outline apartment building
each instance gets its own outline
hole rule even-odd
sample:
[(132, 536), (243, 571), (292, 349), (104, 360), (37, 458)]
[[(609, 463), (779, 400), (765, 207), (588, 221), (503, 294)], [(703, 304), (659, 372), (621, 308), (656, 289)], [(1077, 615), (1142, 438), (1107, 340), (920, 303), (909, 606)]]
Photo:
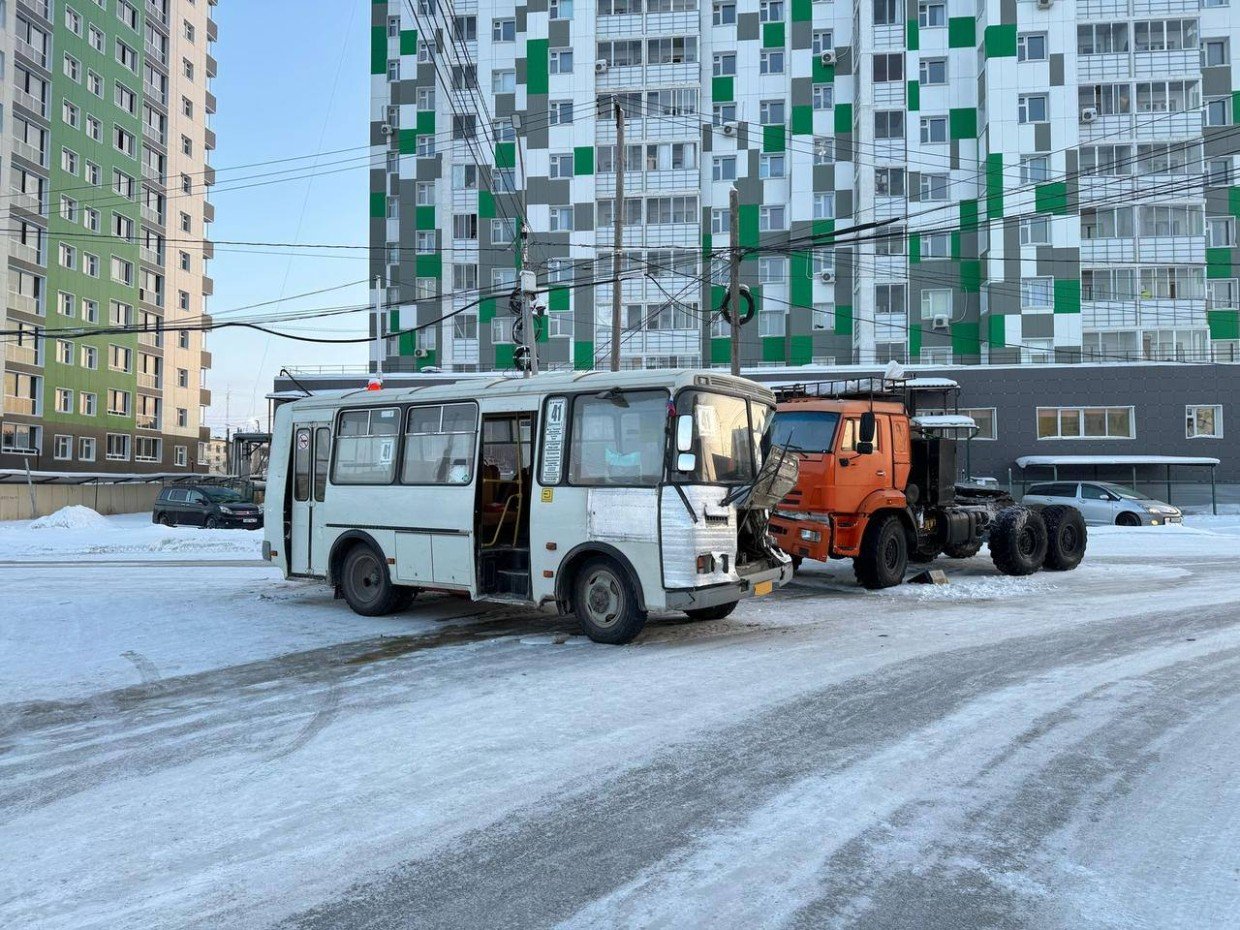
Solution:
[(212, 0), (1, 0), (4, 80), (0, 83), (0, 168), (8, 235), (0, 236), (3, 322), (3, 395), (0, 399), (0, 468), (95, 472), (168, 472), (206, 470), (205, 373), (211, 363), (199, 328), (213, 287), (205, 267), (212, 255), (206, 232), (214, 214), (206, 192), (215, 179), (208, 163), (215, 139), (208, 125), (216, 104), (209, 88), (216, 66), (210, 50), (216, 37)]
[[(582, 368), (605, 364), (610, 352), (611, 284), (613, 230), (618, 166), (624, 171), (622, 357), (626, 366), (720, 365), (730, 358), (726, 325), (718, 316), (726, 279), (730, 188), (738, 188), (742, 279), (754, 297), (755, 316), (742, 330), (742, 362), (745, 366), (866, 363), (889, 359), (938, 364), (1154, 360), (1240, 360), (1237, 141), (1240, 93), (1232, 52), (1240, 53), (1240, 19), (1225, 0), (695, 0), (457, 0), (380, 0), (372, 4), (371, 273), (378, 287), (372, 362), (391, 370), (501, 370), (513, 368), (513, 318), (507, 297), (522, 261), (518, 231), (523, 217), (529, 231), (527, 263), (547, 290), (536, 336), (543, 365)], [(617, 153), (616, 104), (624, 114), (625, 152)]]

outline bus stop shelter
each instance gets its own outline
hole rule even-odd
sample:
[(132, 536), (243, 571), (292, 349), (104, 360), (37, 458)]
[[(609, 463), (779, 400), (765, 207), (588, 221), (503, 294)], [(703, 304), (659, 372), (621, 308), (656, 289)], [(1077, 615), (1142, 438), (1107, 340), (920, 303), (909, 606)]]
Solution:
[[(1092, 468), (1094, 480), (1098, 480), (1099, 468), (1130, 470), (1132, 487), (1137, 487), (1139, 468), (1156, 470), (1166, 485), (1166, 503), (1172, 503), (1172, 469), (1183, 467), (1209, 469), (1211, 512), (1217, 515), (1217, 490), (1214, 471), (1220, 463), (1220, 459), (1212, 457), (1166, 455), (1029, 455), (1017, 457), (1016, 464), (1024, 472), (1034, 468), (1049, 469), (1051, 473), (1051, 480), (1059, 480), (1061, 469), (1073, 473)], [(1022, 490), (1028, 475), (1021, 474)]]

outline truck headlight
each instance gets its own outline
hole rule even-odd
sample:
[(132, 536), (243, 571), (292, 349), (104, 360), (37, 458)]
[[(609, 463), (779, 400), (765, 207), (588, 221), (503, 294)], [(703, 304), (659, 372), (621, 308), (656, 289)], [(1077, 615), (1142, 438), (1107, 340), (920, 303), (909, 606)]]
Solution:
[(821, 540), (821, 533), (818, 531), (804, 528), (799, 531), (800, 540), (804, 541), (816, 543)]

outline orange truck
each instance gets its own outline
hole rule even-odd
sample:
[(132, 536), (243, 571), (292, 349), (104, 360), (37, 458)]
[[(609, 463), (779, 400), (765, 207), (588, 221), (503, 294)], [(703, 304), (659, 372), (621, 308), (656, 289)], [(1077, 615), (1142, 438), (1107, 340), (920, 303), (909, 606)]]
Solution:
[(1042, 569), (1071, 570), (1083, 559), (1087, 539), (1084, 520), (1075, 508), (1057, 505), (1036, 510), (1018, 505), (1008, 494), (997, 489), (957, 483), (957, 446), (977, 430), (973, 420), (958, 413), (959, 386), (946, 379), (877, 378), (794, 386), (784, 389), (766, 442), (797, 456), (800, 473), (795, 487), (775, 509), (770, 526), (775, 540), (799, 567), (802, 560), (852, 559), (858, 582), (874, 590), (903, 582), (909, 562), (927, 563), (938, 557), (965, 558), (975, 555), (986, 541), (995, 568), (1008, 575), (1027, 575)]

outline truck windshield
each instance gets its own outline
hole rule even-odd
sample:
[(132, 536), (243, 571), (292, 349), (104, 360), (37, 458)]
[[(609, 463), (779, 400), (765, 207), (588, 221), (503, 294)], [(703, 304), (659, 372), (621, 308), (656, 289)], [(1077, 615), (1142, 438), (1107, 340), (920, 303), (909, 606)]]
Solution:
[(677, 414), (694, 416), (694, 453), (696, 457), (696, 466), (693, 472), (676, 474), (676, 479), (687, 483), (742, 484), (754, 480), (759, 463), (759, 444), (772, 409), (764, 404), (739, 397), (699, 391), (685, 391), (677, 399)]
[(810, 453), (825, 453), (832, 450), (840, 416), (834, 412), (819, 412), (807, 411), (799, 412), (779, 411), (775, 415), (768, 438), (768, 445), (787, 448), (791, 451)]

